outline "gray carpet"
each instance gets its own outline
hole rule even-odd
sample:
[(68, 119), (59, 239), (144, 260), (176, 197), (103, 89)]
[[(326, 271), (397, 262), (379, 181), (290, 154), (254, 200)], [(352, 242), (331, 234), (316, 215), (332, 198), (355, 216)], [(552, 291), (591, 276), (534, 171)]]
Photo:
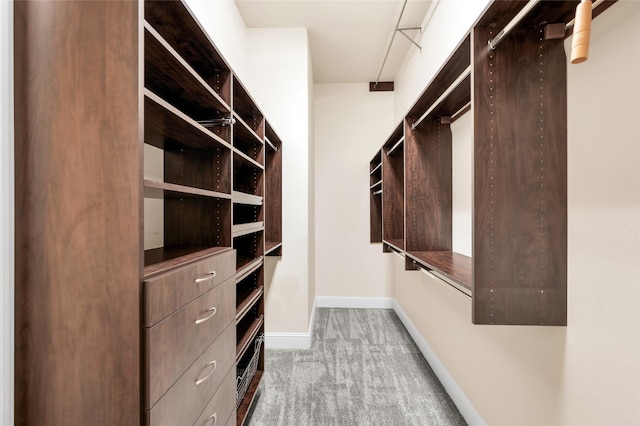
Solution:
[(310, 350), (265, 350), (265, 373), (249, 424), (251, 426), (266, 426), (391, 425), (395, 426), (438, 425), (465, 425), (464, 420), (397, 316), (392, 310), (374, 309), (317, 309), (312, 345)]

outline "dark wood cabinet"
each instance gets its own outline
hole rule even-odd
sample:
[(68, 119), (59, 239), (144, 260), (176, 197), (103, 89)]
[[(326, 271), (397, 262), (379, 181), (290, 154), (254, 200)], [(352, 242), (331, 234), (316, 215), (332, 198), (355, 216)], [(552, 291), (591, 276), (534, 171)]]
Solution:
[[(15, 5), (16, 137), (16, 424), (170, 425), (214, 421), (218, 424), (243, 423), (264, 370), (264, 291), (263, 262), (266, 240), (281, 247), (281, 140), (186, 5), (180, 1), (109, 2), (22, 2)], [(240, 377), (250, 384), (238, 398)]]

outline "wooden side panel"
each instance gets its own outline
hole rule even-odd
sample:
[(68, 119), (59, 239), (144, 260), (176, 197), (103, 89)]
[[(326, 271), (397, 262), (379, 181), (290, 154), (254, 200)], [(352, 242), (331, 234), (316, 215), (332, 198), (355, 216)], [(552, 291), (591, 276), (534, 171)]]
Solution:
[(141, 159), (139, 81), (139, 4), (126, 1), (22, 1), (14, 3), (15, 35), (15, 189), (16, 195), (15, 364), (15, 425), (140, 425), (140, 284), (142, 273), (141, 254)]
[(282, 147), (280, 146), (277, 151), (267, 150), (265, 178), (266, 182), (265, 189), (265, 238), (267, 242), (282, 242)]
[(383, 148), (382, 162), (383, 168), (383, 235), (385, 240), (404, 240), (404, 161), (403, 148), (401, 145), (389, 156)]
[(474, 33), (474, 110), (475, 130), (474, 161), (474, 247), (473, 272), (474, 278), (473, 321), (482, 324), (523, 324), (566, 325), (567, 257), (567, 151), (566, 59), (562, 40), (543, 40), (542, 27), (537, 29), (517, 30), (503, 41), (495, 51), (488, 51), (487, 40), (495, 35), (495, 29), (475, 28)]
[(405, 128), (405, 134), (407, 197), (406, 206), (407, 236), (406, 247), (407, 251), (450, 251), (452, 246), (452, 136), (449, 124), (440, 124), (438, 119), (430, 117), (426, 119), (414, 130), (407, 124)]

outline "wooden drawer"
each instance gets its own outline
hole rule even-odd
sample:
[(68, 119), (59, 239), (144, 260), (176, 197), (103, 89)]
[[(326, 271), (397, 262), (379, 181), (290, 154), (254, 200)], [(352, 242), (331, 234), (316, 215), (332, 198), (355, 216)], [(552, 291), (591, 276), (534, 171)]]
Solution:
[(197, 421), (194, 426), (222, 426), (226, 424), (236, 424), (235, 405), (236, 397), (236, 369), (232, 368), (227, 375), (222, 384), (214, 396), (209, 402)]
[[(231, 375), (235, 375), (235, 324), (230, 324), (218, 339), (208, 347), (205, 351), (187, 370), (150, 410), (146, 410), (146, 425), (151, 426), (158, 426), (193, 425), (207, 404), (218, 389), (223, 380), (232, 369)], [(235, 390), (232, 397), (235, 398)]]
[(145, 400), (146, 408), (152, 407), (155, 403), (176, 380), (202, 353), (220, 334), (231, 322), (235, 323), (235, 279), (231, 278), (196, 299), (152, 327), (144, 329), (147, 391)]
[(235, 274), (235, 250), (229, 250), (163, 275), (144, 281), (143, 285), (144, 315), (143, 325), (147, 327), (151, 326), (169, 315), (207, 291), (213, 288)]

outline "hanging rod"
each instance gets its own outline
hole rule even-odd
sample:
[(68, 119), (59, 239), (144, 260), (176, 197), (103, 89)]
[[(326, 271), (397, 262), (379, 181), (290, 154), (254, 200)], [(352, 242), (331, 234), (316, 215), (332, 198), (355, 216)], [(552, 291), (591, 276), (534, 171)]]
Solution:
[(205, 127), (209, 127), (224, 126), (235, 124), (236, 120), (232, 117), (224, 117), (226, 118), (222, 118), (207, 120), (203, 120), (197, 121), (199, 124)]
[(268, 144), (274, 151), (278, 151), (278, 148), (266, 137), (265, 136), (265, 140)]
[(404, 136), (403, 136), (388, 150), (387, 151), (387, 155), (389, 155), (399, 147), (404, 141)]
[(408, 39), (408, 40), (422, 51), (422, 47), (403, 32), (409, 30), (422, 30), (422, 27), (400, 28), (399, 26), (404, 13), (405, 8), (408, 0), (404, 0), (404, 2), (394, 30), (393, 34), (386, 51), (385, 55), (374, 84), (374, 87), (377, 87), (384, 67), (388, 58), (391, 49), (396, 35), (399, 32)]
[[(605, 2), (605, 0), (595, 0), (592, 5), (592, 10), (594, 10), (599, 7), (599, 6)], [(567, 30), (573, 27), (575, 23), (575, 18), (574, 18), (566, 24), (565, 29)]]
[(412, 129), (415, 129), (434, 109), (438, 107), (440, 103), (456, 89), (471, 73), (471, 65), (469, 65), (462, 73), (442, 94), (431, 106), (427, 111), (418, 118), (412, 125)]
[(489, 40), (488, 44), (491, 50), (495, 50), (498, 45), (504, 38), (534, 7), (538, 4), (540, 0), (530, 0), (521, 10), (494, 38)]
[(413, 264), (415, 268), (421, 272), (429, 277), (438, 281), (441, 281), (459, 291), (468, 297), (472, 297), (472, 292), (467, 288), (462, 286), (454, 281), (447, 279), (446, 277), (434, 270), (427, 270), (420, 264), (417, 261), (413, 260)]

